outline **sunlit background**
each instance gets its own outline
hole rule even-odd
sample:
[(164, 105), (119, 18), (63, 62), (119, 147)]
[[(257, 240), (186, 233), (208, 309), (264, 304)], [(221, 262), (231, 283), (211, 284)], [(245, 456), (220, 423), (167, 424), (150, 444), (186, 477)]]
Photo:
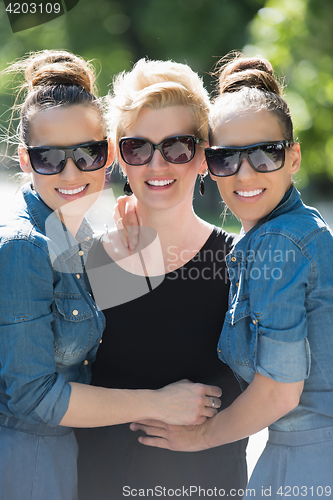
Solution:
[[(302, 148), (302, 166), (296, 181), (306, 203), (314, 205), (320, 209), (332, 227), (333, 209), (333, 33), (332, 25), (333, 13), (333, 0), (123, 0), (80, 0), (77, 6), (65, 15), (40, 26), (15, 33), (11, 30), (4, 3), (0, 2), (0, 69), (4, 69), (8, 63), (30, 51), (45, 49), (67, 49), (86, 58), (95, 60), (100, 95), (106, 94), (113, 75), (121, 71), (130, 69), (133, 63), (143, 56), (153, 59), (172, 59), (178, 62), (187, 63), (202, 76), (209, 91), (213, 93), (215, 83), (209, 75), (218, 59), (231, 50), (238, 49), (249, 55), (261, 54), (270, 60), (277, 74), (284, 79), (286, 98), (290, 106), (298, 138)], [(197, 186), (195, 193), (195, 208), (198, 214), (217, 225), (222, 225), (221, 213), (223, 209), (214, 183), (207, 177), (205, 197), (200, 197)], [(2, 132), (8, 127), (10, 116), (9, 110), (15, 101), (9, 78), (2, 75), (0, 91), (0, 116)], [(7, 176), (16, 172), (18, 167), (6, 168), (13, 163), (5, 157), (0, 168), (1, 211), (6, 212), (13, 187)], [(123, 182), (118, 174), (114, 173), (111, 180), (115, 194), (121, 192)], [(239, 227), (235, 218), (227, 217), (225, 227), (236, 231)]]

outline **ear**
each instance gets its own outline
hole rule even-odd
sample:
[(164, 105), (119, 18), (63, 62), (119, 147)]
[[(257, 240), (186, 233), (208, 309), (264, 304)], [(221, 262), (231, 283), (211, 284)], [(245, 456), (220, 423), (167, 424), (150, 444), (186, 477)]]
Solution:
[(108, 167), (112, 165), (115, 157), (115, 148), (113, 143), (109, 137), (108, 140), (108, 155), (106, 165)]
[(290, 152), (292, 160), (292, 162), (290, 168), (290, 174), (294, 174), (299, 170), (301, 162), (301, 153), (300, 144), (296, 141), (290, 148)]
[(19, 145), (18, 149), (19, 161), (21, 170), (26, 173), (32, 173), (33, 171), (28, 153), (26, 149), (23, 145)]
[(202, 152), (203, 156), (202, 161), (198, 174), (201, 175), (207, 175), (208, 171), (207, 165), (205, 157), (204, 150), (205, 148), (209, 147), (209, 143), (210, 142), (206, 141), (199, 146), (202, 148)]
[(117, 159), (120, 169), (124, 174), (127, 178), (127, 165), (122, 159), (120, 152), (119, 146), (117, 146), (116, 151), (117, 155)]

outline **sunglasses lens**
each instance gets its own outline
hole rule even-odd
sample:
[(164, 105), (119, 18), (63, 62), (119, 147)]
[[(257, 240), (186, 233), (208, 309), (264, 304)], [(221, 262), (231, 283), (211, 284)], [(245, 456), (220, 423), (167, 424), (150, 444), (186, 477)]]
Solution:
[(105, 166), (107, 158), (107, 144), (100, 142), (96, 142), (74, 149), (73, 154), (76, 164), (80, 170), (85, 171), (92, 171), (97, 170)]
[(280, 169), (284, 162), (285, 156), (285, 150), (283, 145), (279, 144), (272, 144), (268, 145), (262, 145), (261, 147), (249, 152), (249, 158), (256, 171), (261, 172), (268, 172)]
[(121, 141), (120, 148), (122, 157), (125, 162), (131, 165), (143, 165), (149, 162), (151, 158), (152, 152), (152, 147), (150, 143), (143, 139), (135, 139), (126, 139)]
[(229, 176), (234, 174), (237, 170), (238, 165), (239, 161), (239, 152), (232, 150), (210, 150), (205, 152), (206, 154), (206, 159), (208, 167), (212, 175), (221, 176)]
[(65, 158), (65, 152), (61, 150), (51, 149), (31, 149), (29, 153), (31, 163), (34, 169), (37, 173), (47, 175), (51, 175), (60, 173), (63, 167)]
[(195, 150), (195, 146), (194, 139), (190, 136), (186, 136), (184, 137), (177, 137), (166, 139), (162, 144), (162, 150), (166, 160), (171, 163), (175, 163), (180, 164), (189, 162), (193, 158)]

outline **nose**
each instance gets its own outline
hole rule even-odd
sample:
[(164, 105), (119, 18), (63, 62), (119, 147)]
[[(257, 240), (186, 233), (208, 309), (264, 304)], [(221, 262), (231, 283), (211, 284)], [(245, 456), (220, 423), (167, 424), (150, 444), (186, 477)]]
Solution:
[(62, 180), (71, 181), (74, 179), (76, 179), (80, 176), (81, 172), (77, 167), (74, 162), (72, 158), (68, 158), (66, 162), (65, 166), (61, 173), (59, 175), (61, 176)]
[(158, 149), (155, 149), (153, 156), (151, 160), (148, 165), (148, 168), (153, 169), (163, 169), (168, 168), (169, 164), (163, 157), (161, 153)]
[(255, 176), (256, 174), (255, 170), (252, 168), (247, 158), (243, 158), (241, 161), (241, 164), (237, 173), (238, 178), (242, 180), (246, 180), (247, 179)]

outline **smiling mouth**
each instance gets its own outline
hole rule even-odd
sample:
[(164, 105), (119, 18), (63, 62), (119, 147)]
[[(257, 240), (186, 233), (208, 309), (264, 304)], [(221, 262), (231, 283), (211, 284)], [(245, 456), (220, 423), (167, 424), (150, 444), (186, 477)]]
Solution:
[(256, 189), (258, 190), (250, 191), (235, 191), (236, 194), (243, 197), (252, 197), (256, 196), (260, 194), (265, 190), (263, 189)]
[(76, 189), (70, 190), (58, 188), (56, 190), (60, 192), (61, 194), (70, 195), (74, 195), (79, 193), (83, 191), (88, 185), (88, 184), (85, 185), (80, 187)]
[(166, 186), (174, 183), (175, 181), (174, 179), (170, 180), (150, 180), (145, 182), (150, 186), (158, 186), (156, 187), (162, 186)]

